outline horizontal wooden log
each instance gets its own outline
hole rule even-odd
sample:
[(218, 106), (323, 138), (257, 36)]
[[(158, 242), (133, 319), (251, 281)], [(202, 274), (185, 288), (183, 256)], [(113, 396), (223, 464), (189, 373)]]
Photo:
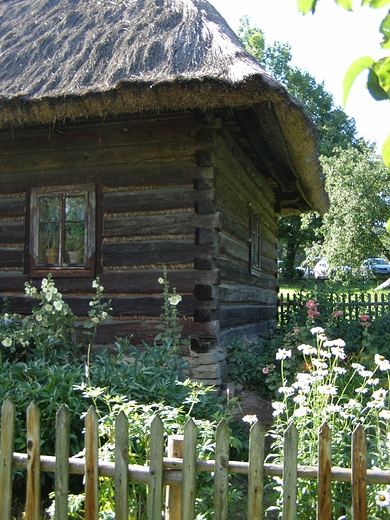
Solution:
[[(164, 298), (162, 294), (154, 296), (112, 296), (108, 295), (101, 300), (105, 303), (111, 301), (112, 310), (108, 312), (112, 316), (125, 316), (129, 317), (138, 316), (147, 316), (155, 318), (161, 316), (164, 311)], [(27, 314), (31, 313), (33, 307), (38, 305), (38, 299), (22, 295), (9, 295), (8, 299), (10, 312), (14, 312), (22, 314)], [(86, 316), (91, 308), (89, 304), (91, 297), (87, 296), (67, 296), (65, 295), (63, 299), (70, 307), (74, 314), (81, 317)], [(177, 305), (178, 316), (193, 316), (195, 308), (199, 308), (200, 304), (192, 294), (188, 295), (184, 294), (182, 297), (182, 301)], [(202, 302), (201, 307), (210, 310), (216, 310), (219, 306), (219, 299), (215, 299)]]
[(194, 288), (194, 296), (199, 300), (209, 300), (213, 298), (214, 296), (214, 286), (210, 284), (201, 283), (197, 283)]
[(9, 171), (18, 172), (37, 170), (35, 171), (69, 167), (74, 168), (80, 168), (80, 165), (91, 166), (97, 166), (101, 164), (114, 165), (119, 163), (130, 164), (135, 164), (147, 161), (156, 161), (171, 158), (194, 156), (199, 146), (195, 141), (182, 139), (159, 141), (152, 144), (148, 143), (142, 143), (134, 146), (121, 144), (118, 146), (102, 145), (90, 148), (84, 146), (84, 140), (81, 141), (83, 148), (62, 148), (60, 154), (58, 149), (48, 150), (30, 150), (28, 154), (24, 153), (19, 153), (12, 155), (2, 155), (0, 165), (0, 173)]
[[(143, 322), (145, 321), (120, 320), (100, 325), (98, 333), (97, 342), (108, 343), (112, 343), (115, 336), (120, 337), (133, 336), (133, 343), (137, 345), (144, 341), (149, 344), (153, 343), (154, 337), (162, 331), (158, 326), (161, 322), (155, 321)], [(188, 321), (181, 322), (182, 327), (181, 336), (184, 339), (192, 337), (199, 338), (204, 341), (218, 341), (219, 335), (219, 325), (218, 321), (205, 323)]]
[(105, 213), (114, 213), (144, 211), (148, 211), (152, 210), (157, 211), (189, 207), (199, 203), (201, 201), (206, 203), (214, 198), (214, 190), (196, 190), (191, 186), (176, 187), (131, 191), (128, 192), (124, 191), (105, 193), (103, 201), (103, 208)]
[(183, 234), (194, 234), (197, 226), (208, 226), (216, 229), (219, 225), (219, 214), (203, 215), (198, 215), (191, 213), (180, 213), (178, 214), (161, 214), (141, 216), (134, 216), (118, 218), (106, 218), (104, 221), (104, 237), (144, 235)]
[(221, 273), (221, 281), (228, 282), (226, 283), (232, 282), (247, 285), (254, 285), (268, 289), (276, 290), (277, 280), (275, 276), (267, 273), (263, 270), (261, 270), (259, 275), (252, 275), (249, 271), (249, 265), (245, 266), (223, 257), (221, 257), (218, 263)]
[[(100, 275), (100, 282), (104, 287), (104, 293), (139, 294), (157, 294), (163, 291), (163, 286), (157, 281), (164, 276), (164, 271), (161, 269), (150, 270), (116, 271), (106, 271)], [(195, 285), (200, 283), (207, 284), (218, 285), (220, 280), (219, 274), (219, 270), (206, 271), (173, 269), (167, 271), (167, 279), (171, 289), (176, 288), (178, 294), (187, 293), (191, 293), (194, 289)], [(6, 294), (10, 292), (18, 292), (24, 295), (24, 286), (25, 282), (30, 281), (32, 285), (38, 288), (41, 286), (41, 279), (35, 279), (29, 280), (29, 276), (17, 271), (0, 271), (0, 293)], [(93, 295), (92, 282), (92, 278), (58, 278), (54, 277), (55, 285), (62, 294), (86, 294)]]
[[(23, 172), (18, 172), (17, 177), (11, 170), (1, 173), (2, 185), (2, 194), (17, 193), (25, 191), (29, 185), (36, 184), (41, 186), (46, 185), (64, 185), (88, 183), (102, 184), (107, 187), (113, 188), (131, 185), (135, 187), (152, 186), (175, 186), (192, 185), (197, 178), (209, 178), (214, 169), (208, 167), (202, 168), (197, 167), (192, 161), (167, 162), (153, 162), (141, 164), (115, 164), (115, 175), (113, 175), (113, 166), (102, 163), (94, 166), (80, 165), (76, 168), (68, 166), (46, 169), (38, 172), (31, 168)], [(213, 189), (210, 184), (206, 189)]]
[(155, 264), (160, 265), (169, 263), (172, 264), (179, 264), (190, 263), (194, 261), (195, 254), (200, 254), (203, 256), (212, 258), (217, 254), (215, 246), (205, 246), (195, 245), (192, 240), (182, 240), (180, 241), (156, 241), (134, 242), (125, 242), (105, 243), (103, 247), (103, 260), (104, 266), (130, 266)]
[(29, 281), (29, 276), (24, 274), (19, 271), (0, 271), (0, 294), (8, 294), (11, 292), (15, 292), (24, 293), (24, 284)]
[(218, 238), (219, 238), (220, 254), (237, 260), (242, 263), (249, 262), (250, 251), (248, 242), (246, 243), (242, 243), (229, 237), (221, 232)]
[(0, 247), (0, 267), (23, 267), (23, 248), (8, 248)]
[(266, 321), (275, 317), (275, 307), (269, 306), (250, 306), (245, 305), (241, 306), (221, 306), (218, 315), (221, 328), (234, 327), (242, 325), (242, 324)]
[(14, 198), (8, 197), (10, 198), (0, 198), (0, 219), (9, 218), (20, 216), (23, 216), (25, 213), (25, 198), (21, 197)]
[(190, 140), (194, 142), (197, 138), (197, 133), (204, 125), (190, 116), (185, 117), (157, 118), (152, 119), (147, 118), (136, 121), (130, 119), (112, 122), (104, 122), (100, 121), (77, 124), (73, 122), (61, 125), (53, 130), (47, 128), (31, 132), (15, 129), (14, 133), (7, 138), (1, 138), (0, 155), (29, 154), (37, 150), (48, 152), (57, 150), (62, 151), (84, 148), (88, 149), (111, 146), (113, 147), (122, 145), (129, 146), (148, 144), (153, 144), (164, 141)]
[(24, 229), (25, 225), (24, 222), (18, 222), (0, 222), (0, 243), (19, 243), (24, 241)]
[[(249, 304), (254, 303), (257, 305), (276, 305), (277, 301), (277, 295), (275, 290), (250, 285), (236, 284), (226, 284), (224, 283), (215, 288), (215, 294), (220, 298), (221, 302), (235, 303), (245, 303)], [(196, 294), (196, 286), (195, 288), (195, 296)]]

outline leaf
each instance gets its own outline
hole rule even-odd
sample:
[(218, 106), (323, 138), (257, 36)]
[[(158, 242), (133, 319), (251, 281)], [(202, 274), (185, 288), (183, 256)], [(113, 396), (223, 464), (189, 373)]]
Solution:
[(382, 147), (382, 157), (385, 164), (389, 169), (390, 167), (390, 134), (389, 134), (384, 143)]
[(361, 5), (363, 6), (367, 5), (372, 8), (381, 8), (389, 4), (390, 2), (390, 0), (362, 0), (362, 1)]
[(379, 83), (379, 79), (377, 75), (373, 69), (370, 69), (368, 77), (367, 87), (372, 97), (377, 101), (379, 101), (387, 99), (388, 97), (386, 93), (380, 85)]
[(383, 40), (381, 43), (381, 47), (385, 49), (389, 49), (390, 47), (390, 12), (382, 21), (380, 27), (380, 32), (381, 32), (383, 36)]
[(390, 56), (379, 60), (373, 64), (374, 65), (370, 68), (367, 85), (370, 93), (374, 99), (378, 101), (390, 99)]
[(316, 6), (318, 0), (297, 0), (298, 10), (305, 15), (310, 11), (314, 14)]
[(351, 88), (353, 84), (357, 77), (363, 70), (368, 69), (375, 63), (373, 59), (369, 56), (365, 56), (357, 59), (350, 65), (344, 77), (343, 86), (343, 105), (345, 106)]
[(352, 0), (335, 0), (337, 4), (344, 8), (345, 9), (349, 11), (352, 11)]

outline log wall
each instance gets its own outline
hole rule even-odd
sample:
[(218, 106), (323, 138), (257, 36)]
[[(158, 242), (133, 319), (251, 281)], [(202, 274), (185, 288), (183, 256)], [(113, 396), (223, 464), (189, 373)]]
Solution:
[[(183, 318), (183, 336), (190, 336), (196, 367), (202, 365), (202, 357), (220, 365), (225, 355), (218, 345), (239, 334), (257, 334), (276, 314), (276, 219), (272, 192), (218, 119), (209, 124), (188, 115), (167, 115), (115, 121), (57, 124), (52, 128), (21, 129), (0, 133), (0, 294), (8, 295), (13, 312), (28, 313), (34, 303), (24, 295), (24, 282), (29, 280), (29, 190), (31, 186), (62, 185), (93, 183), (97, 186), (97, 222), (96, 271), (105, 289), (105, 296), (112, 300), (114, 321), (100, 326), (98, 342), (111, 342), (114, 336), (132, 335), (135, 342), (152, 341), (157, 333), (162, 311), (162, 286), (157, 282), (166, 266), (170, 284), (183, 298), (179, 310)], [(75, 276), (57, 277), (56, 284), (77, 315), (86, 315), (92, 292), (91, 279)], [(249, 273), (249, 210), (252, 206), (262, 217), (262, 271), (259, 277)], [(221, 368), (206, 373), (198, 370), (197, 377), (211, 382), (222, 378)], [(32, 282), (39, 287), (39, 279)]]

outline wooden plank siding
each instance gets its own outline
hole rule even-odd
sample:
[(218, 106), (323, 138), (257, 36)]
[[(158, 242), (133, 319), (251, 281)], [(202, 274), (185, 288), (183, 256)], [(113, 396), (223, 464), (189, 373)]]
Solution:
[[(217, 316), (220, 323), (222, 342), (227, 343), (234, 335), (234, 329), (238, 334), (253, 336), (264, 332), (276, 319), (275, 309), (277, 300), (276, 293), (276, 216), (274, 208), (274, 196), (268, 185), (234, 141), (226, 128), (223, 128), (215, 138), (217, 154), (214, 160), (215, 170), (215, 206), (221, 217), (221, 230), (218, 236), (219, 255), (218, 264), (221, 275), (221, 284), (216, 290), (221, 304)], [(255, 211), (259, 216), (261, 224), (261, 271), (255, 275), (250, 272), (250, 211)]]

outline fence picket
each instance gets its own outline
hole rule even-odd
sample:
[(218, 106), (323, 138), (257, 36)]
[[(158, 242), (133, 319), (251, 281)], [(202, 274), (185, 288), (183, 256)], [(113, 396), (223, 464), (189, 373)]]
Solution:
[(55, 452), (56, 456), (55, 477), (55, 516), (56, 520), (68, 520), (68, 503), (69, 481), (69, 456), (70, 434), (70, 421), (68, 408), (64, 405), (62, 405), (56, 415), (56, 443)]
[(283, 520), (296, 520), (297, 516), (297, 508), (296, 504), (297, 496), (297, 470), (298, 448), (298, 432), (293, 422), (285, 432), (284, 439), (283, 475)]
[(150, 453), (149, 470), (150, 472), (148, 490), (148, 520), (161, 520), (162, 501), (163, 481), (163, 464), (164, 442), (164, 427), (160, 417), (156, 415), (151, 422), (150, 433)]
[(27, 410), (27, 474), (26, 497), (26, 520), (40, 520), (40, 515), (41, 490), (40, 485), (40, 412), (36, 405), (32, 401)]
[(227, 520), (228, 516), (228, 486), (229, 454), (229, 428), (225, 420), (222, 420), (218, 425), (216, 431), (215, 465), (214, 484), (214, 520)]
[[(182, 516), (182, 490), (179, 486), (168, 485), (166, 488), (166, 497), (165, 520), (181, 520)], [(168, 443), (167, 447), (168, 451), (168, 458), (183, 459), (184, 435), (172, 435), (168, 437)], [(172, 469), (167, 471), (172, 474)]]
[(128, 446), (129, 442), (128, 435), (128, 420), (123, 411), (121, 411), (115, 421), (115, 475), (114, 479), (115, 485), (115, 520), (127, 520), (129, 508), (128, 505), (128, 453), (129, 449)]
[(331, 520), (331, 435), (329, 427), (326, 423), (322, 423), (319, 433), (318, 468), (317, 486), (318, 490), (317, 511), (317, 520)]
[(98, 418), (95, 409), (91, 406), (88, 411), (85, 418), (85, 520), (98, 520), (99, 511), (98, 490)]
[(263, 469), (265, 454), (264, 445), (265, 431), (259, 421), (257, 421), (251, 426), (249, 441), (249, 457), (248, 480), (248, 512), (247, 516), (248, 520), (261, 520), (263, 517), (263, 512), (264, 508), (263, 501), (264, 473)]
[(184, 433), (184, 443), (183, 464), (182, 477), (183, 481), (182, 490), (182, 511), (181, 520), (193, 520), (195, 517), (196, 482), (196, 470), (197, 448), (197, 429), (194, 421), (191, 419), (186, 422)]
[(0, 483), (1, 497), (0, 520), (9, 520), (11, 516), (12, 490), (12, 464), (14, 445), (15, 419), (15, 407), (11, 399), (9, 397), (4, 403), (2, 407), (1, 432), (0, 455)]
[(351, 460), (352, 473), (351, 477), (352, 483), (352, 520), (367, 520), (367, 506), (366, 493), (367, 479), (366, 456), (366, 437), (363, 427), (359, 424), (355, 429), (352, 435)]

